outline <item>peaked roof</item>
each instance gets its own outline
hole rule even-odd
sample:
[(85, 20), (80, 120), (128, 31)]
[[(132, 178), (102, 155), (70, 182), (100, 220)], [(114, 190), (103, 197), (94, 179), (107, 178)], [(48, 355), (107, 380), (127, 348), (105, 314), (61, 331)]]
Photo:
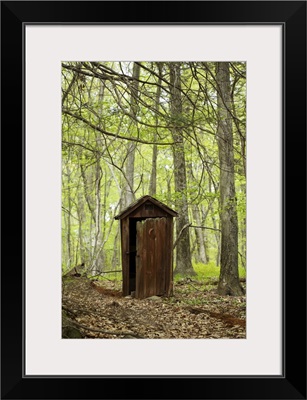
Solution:
[(152, 197), (148, 195), (146, 195), (130, 204), (127, 208), (122, 211), (122, 212), (115, 216), (115, 219), (121, 219), (125, 217), (130, 213), (139, 207), (146, 202), (149, 201), (155, 205), (162, 209), (169, 214), (173, 216), (177, 216), (179, 214), (163, 203)]

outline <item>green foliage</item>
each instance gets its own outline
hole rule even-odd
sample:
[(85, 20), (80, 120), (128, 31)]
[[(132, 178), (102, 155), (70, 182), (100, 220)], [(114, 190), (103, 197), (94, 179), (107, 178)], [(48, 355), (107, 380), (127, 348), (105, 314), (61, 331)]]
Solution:
[[(126, 163), (131, 144), (136, 146), (134, 165), (134, 192), (136, 199), (148, 193), (152, 172), (153, 142), (157, 142), (157, 189), (154, 197), (175, 209), (184, 194), (188, 200), (190, 217), (193, 222), (192, 206), (199, 206), (201, 224), (213, 228), (219, 228), (219, 164), (216, 133), (217, 129), (215, 63), (186, 62), (182, 64), (181, 93), (183, 112), (173, 117), (170, 112), (169, 71), (168, 63), (142, 62), (136, 118), (131, 114), (131, 82), (133, 62), (64, 62), (62, 68), (63, 113), (62, 118), (62, 263), (64, 271), (82, 262), (90, 266), (97, 258), (97, 265), (103, 270), (119, 270), (120, 258), (119, 222), (113, 219), (119, 213), (123, 190), (126, 183)], [(246, 133), (246, 94), (245, 63), (233, 62), (230, 69), (233, 91), (235, 175), (238, 220), (239, 224), (239, 245), (243, 260), (239, 257), (242, 266), (245, 258), (246, 180), (244, 172), (244, 149)], [(180, 131), (184, 145), (187, 175), (187, 189), (185, 194), (175, 189), (173, 156), (174, 146), (160, 144), (172, 141), (172, 130), (174, 126)], [(199, 280), (218, 277), (220, 269), (211, 262), (206, 265), (193, 264)], [(205, 230), (210, 260), (216, 259), (218, 235), (216, 231)], [(137, 139), (151, 144), (142, 144), (117, 138), (119, 136)], [(121, 274), (106, 274), (108, 279), (117, 279)], [(245, 270), (240, 268), (240, 276), (244, 276)], [(195, 232), (190, 233), (195, 244)], [(159, 83), (159, 70), (163, 79)], [(158, 87), (160, 91), (157, 105)], [(198, 249), (194, 246), (194, 256)]]
[(194, 263), (193, 262), (193, 267), (195, 271), (197, 274), (197, 279), (200, 281), (204, 281), (208, 279), (213, 277), (218, 278), (220, 269), (214, 262), (209, 262), (208, 264)]
[[(193, 267), (195, 271), (197, 274), (197, 280), (204, 282), (211, 278), (217, 278), (218, 280), (219, 276), (220, 268), (213, 262), (209, 262), (208, 264), (194, 263), (193, 262)], [(246, 271), (243, 267), (239, 267), (239, 277), (246, 277)]]

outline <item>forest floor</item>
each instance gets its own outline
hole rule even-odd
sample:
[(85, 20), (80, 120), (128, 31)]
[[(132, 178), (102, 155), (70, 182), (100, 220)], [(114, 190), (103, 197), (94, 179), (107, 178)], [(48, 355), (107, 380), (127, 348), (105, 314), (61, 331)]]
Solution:
[(216, 292), (217, 280), (212, 278), (204, 284), (193, 280), (185, 279), (174, 283), (173, 296), (166, 298), (154, 296), (146, 299), (139, 299), (122, 296), (121, 281), (94, 281), (81, 277), (71, 277), (63, 279), (62, 298), (62, 306), (65, 317), (65, 323), (72, 326), (79, 331), (80, 337), (89, 339), (94, 338), (121, 339), (133, 338), (144, 339), (198, 339), (217, 339), (246, 338), (246, 297), (219, 296)]

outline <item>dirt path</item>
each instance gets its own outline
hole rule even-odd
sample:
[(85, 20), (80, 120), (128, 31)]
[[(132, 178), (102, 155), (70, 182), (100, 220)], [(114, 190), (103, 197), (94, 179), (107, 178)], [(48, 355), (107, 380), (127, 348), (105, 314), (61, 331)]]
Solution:
[(136, 299), (130, 297), (126, 298), (122, 297), (120, 282), (101, 281), (94, 282), (84, 278), (73, 277), (63, 280), (63, 292), (62, 303), (65, 314), (70, 319), (72, 323), (81, 333), (84, 338), (128, 338), (165, 339), (186, 338), (190, 339), (205, 338), (246, 338), (246, 300), (245, 296), (240, 297), (218, 296), (214, 285), (202, 285), (197, 282), (180, 282), (174, 285), (174, 294), (171, 298)]

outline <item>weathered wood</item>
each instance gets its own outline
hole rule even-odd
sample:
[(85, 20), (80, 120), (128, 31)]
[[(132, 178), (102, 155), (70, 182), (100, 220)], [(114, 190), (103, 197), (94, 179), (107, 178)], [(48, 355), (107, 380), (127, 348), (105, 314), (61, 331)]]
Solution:
[(122, 266), (123, 276), (123, 296), (127, 296), (134, 292), (136, 298), (143, 298), (156, 295), (163, 296), (168, 296), (172, 294), (173, 269), (173, 250), (172, 246), (173, 240), (173, 217), (178, 214), (173, 210), (154, 199), (149, 196), (144, 196), (116, 217), (116, 219), (120, 219), (121, 225)]
[(138, 209), (133, 211), (129, 216), (131, 218), (153, 218), (164, 217), (168, 217), (168, 213), (155, 207), (152, 209), (145, 209), (145, 204)]
[(121, 233), (122, 255), (122, 263), (123, 285), (123, 295), (125, 296), (130, 294), (129, 291), (129, 256), (127, 253), (129, 250), (129, 219), (125, 219), (121, 221)]
[(173, 242), (173, 220), (169, 218), (168, 220), (167, 218), (166, 231), (166, 237), (167, 247), (169, 250), (167, 254), (167, 265), (170, 266), (166, 269), (165, 280), (166, 296), (171, 296), (173, 293), (173, 248), (172, 250)]
[[(171, 291), (170, 287), (171, 283), (171, 272), (172, 268), (171, 259), (171, 255), (172, 249), (167, 238), (167, 218), (157, 218), (153, 219), (148, 219), (141, 222), (137, 222), (137, 240), (138, 244), (137, 251), (137, 281), (136, 298), (143, 298), (158, 295), (168, 295)], [(166, 288), (166, 282), (168, 285)]]
[[(134, 211), (144, 206), (144, 210), (145, 210), (149, 213), (148, 216), (152, 216), (157, 217), (157, 212), (161, 212), (162, 210), (169, 216), (175, 217), (179, 214), (178, 213), (156, 199), (148, 195), (146, 195), (131, 204), (119, 214), (114, 218), (117, 219), (123, 219), (127, 217), (127, 216), (131, 216)], [(145, 204), (149, 205), (150, 204), (154, 206), (155, 212), (154, 214), (152, 211), (153, 210), (148, 208), (146, 209)]]
[(167, 224), (172, 221), (169, 219), (163, 218), (158, 220), (157, 233), (158, 240), (157, 244), (158, 244), (156, 251), (157, 257), (157, 280), (158, 278), (157, 293), (159, 295), (163, 295), (163, 296), (167, 294), (166, 280), (166, 276), (171, 268), (172, 270), (172, 266), (169, 262), (169, 254), (173, 250), (168, 246), (167, 229)]
[(141, 260), (143, 256), (142, 251), (142, 250), (144, 246), (144, 236), (141, 234), (142, 230), (142, 224), (139, 222), (137, 222), (137, 234), (138, 238), (137, 243), (136, 267), (136, 289), (135, 293), (136, 297), (141, 298), (143, 298), (144, 276), (143, 268), (143, 264)]

